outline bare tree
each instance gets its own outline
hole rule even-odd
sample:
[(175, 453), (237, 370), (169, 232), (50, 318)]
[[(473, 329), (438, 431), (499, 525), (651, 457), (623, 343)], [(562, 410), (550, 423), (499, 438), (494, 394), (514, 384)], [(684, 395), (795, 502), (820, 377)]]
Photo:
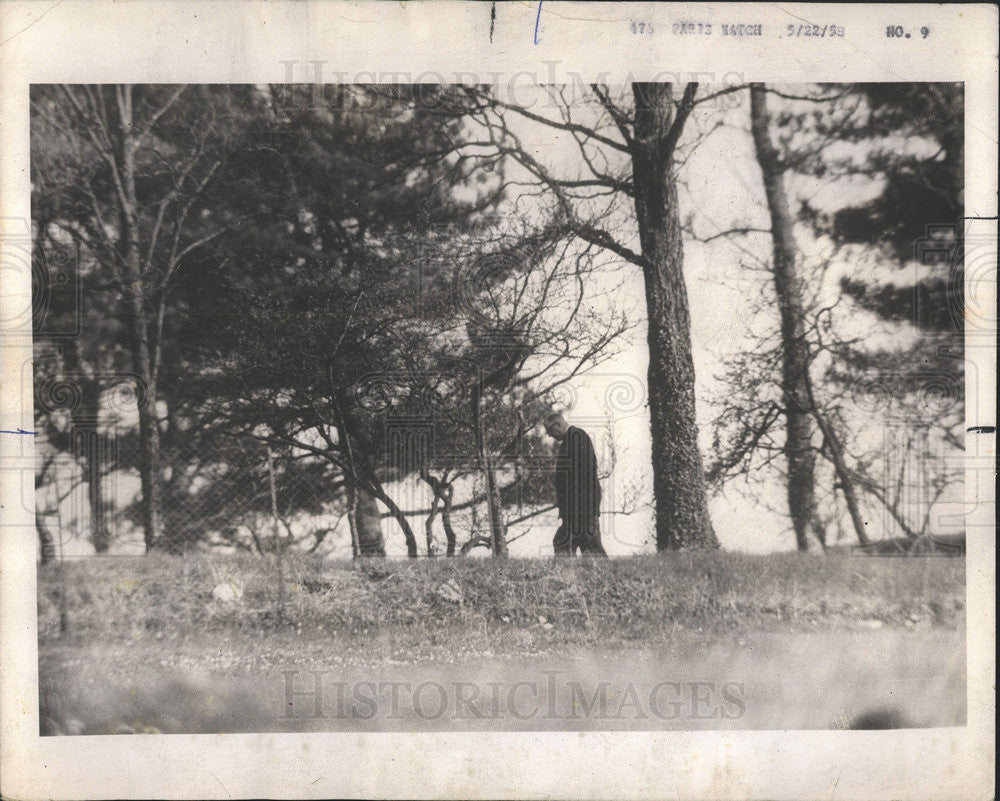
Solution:
[[(708, 514), (702, 458), (698, 450), (689, 310), (683, 274), (683, 250), (676, 188), (677, 149), (687, 121), (696, 105), (736, 90), (735, 86), (697, 97), (697, 83), (685, 84), (679, 98), (670, 83), (635, 83), (617, 98), (605, 85), (594, 85), (585, 98), (569, 97), (569, 87), (545, 87), (543, 110), (503, 100), (494, 91), (469, 89), (470, 115), (485, 133), (464, 156), (491, 163), (513, 162), (520, 170), (507, 172), (509, 186), (530, 195), (544, 192), (555, 200), (570, 230), (580, 238), (641, 269), (645, 284), (649, 362), (647, 378), (651, 425), (657, 549), (712, 548), (718, 545)], [(576, 149), (575, 173), (542, 162), (529, 142), (530, 129), (567, 137)], [(622, 214), (626, 203), (634, 208), (633, 222)], [(639, 250), (630, 244), (637, 237)]]
[[(158, 404), (164, 325), (169, 310), (171, 281), (192, 254), (239, 222), (235, 220), (223, 221), (203, 212), (208, 187), (236, 140), (237, 123), (216, 109), (219, 98), (209, 90), (180, 87), (134, 87), (130, 85), (71, 86), (37, 87), (31, 100), (36, 122), (48, 125), (54, 139), (70, 139), (47, 143), (58, 154), (47, 162), (64, 171), (39, 174), (52, 207), (45, 219), (88, 250), (119, 298), (119, 312), (127, 322), (127, 346), (141, 399), (138, 410), (143, 529), (147, 550), (163, 544)], [(200, 102), (179, 102), (183, 94), (198, 93)]]
[[(825, 544), (825, 536), (817, 516), (815, 494), (815, 453), (812, 442), (813, 432), (812, 408), (808, 374), (810, 362), (809, 348), (806, 340), (803, 290), (798, 268), (798, 250), (794, 239), (792, 215), (783, 182), (784, 172), (778, 153), (771, 140), (766, 91), (763, 84), (755, 83), (750, 86), (751, 110), (751, 128), (758, 163), (761, 169), (771, 224), (773, 247), (772, 271), (780, 318), (782, 365), (782, 410), (786, 425), (784, 451), (788, 470), (786, 486), (789, 510), (799, 551), (808, 550), (810, 527), (821, 544)], [(825, 423), (821, 423), (826, 438), (832, 440)], [(831, 442), (829, 448), (839, 453), (839, 445)]]
[(473, 504), (483, 504), (489, 533), (483, 540), (497, 557), (507, 555), (507, 522), (504, 510), (522, 485), (503, 476), (542, 444), (530, 434), (549, 406), (540, 398), (610, 357), (632, 325), (614, 302), (614, 284), (600, 281), (605, 267), (592, 246), (580, 241), (562, 225), (534, 226), (508, 221), (506, 230), (493, 228), (466, 234), (458, 232), (440, 241), (437, 262), (451, 265), (450, 278), (460, 302), (422, 317), (413, 329), (403, 328), (397, 347), (403, 359), (392, 412), (425, 419), (434, 427), (434, 452), (425, 447), (414, 469), (434, 491), (426, 527), (432, 526), (438, 505), (442, 503), (449, 554), (455, 551), (454, 533), (450, 533), (452, 509), (465, 507), (469, 502), (452, 503), (455, 481), (470, 474), (470, 460), (462, 454), (474, 454), (474, 469), (482, 483), (482, 494)]
[[(876, 246), (860, 247), (852, 241), (825, 240), (826, 253), (807, 265), (795, 244), (792, 226), (797, 222), (823, 234), (832, 223), (804, 200), (794, 216), (783, 183), (799, 170), (831, 185), (844, 176), (870, 175), (885, 161), (878, 138), (887, 130), (905, 130), (914, 113), (893, 100), (888, 120), (874, 125), (863, 113), (865, 89), (848, 89), (832, 95), (824, 89), (791, 93), (757, 84), (751, 86), (751, 134), (762, 176), (771, 229), (742, 224), (700, 239), (728, 238), (749, 261), (742, 262), (743, 273), (761, 272), (769, 277), (771, 294), (762, 295), (751, 310), (754, 320), (779, 310), (777, 330), (751, 334), (752, 346), (729, 360), (728, 391), (719, 403), (715, 427), (715, 457), (708, 473), (714, 486), (722, 486), (729, 478), (751, 476), (755, 469), (776, 466), (778, 457), (784, 457), (789, 509), (800, 549), (810, 526), (823, 543), (819, 510), (845, 509), (859, 543), (869, 545), (879, 510), (910, 540), (928, 532), (929, 508), (956, 481), (952, 470), (933, 462), (927, 443), (947, 443), (961, 411), (960, 389), (938, 389), (956, 403), (927, 404), (918, 365), (934, 365), (941, 359), (935, 337), (917, 327), (917, 345), (898, 352), (872, 350), (867, 344), (890, 325), (907, 327), (897, 289), (869, 298), (861, 281), (841, 277), (839, 292), (831, 291), (830, 266), (836, 260), (891, 263), (898, 256), (896, 238), (899, 229), (914, 230), (913, 211), (877, 199), (878, 216), (864, 208), (884, 230)], [(831, 143), (868, 141), (869, 156), (853, 154), (848, 164), (823, 158)], [(765, 233), (773, 237), (772, 259), (759, 259), (740, 243), (741, 238)], [(778, 126), (769, 121), (767, 96), (808, 107), (808, 111), (782, 109)], [(842, 226), (859, 226), (857, 209), (845, 208), (826, 215)], [(906, 492), (923, 496), (919, 515), (903, 507)], [(874, 407), (863, 397), (869, 384), (886, 399)], [(886, 443), (885, 433), (904, 430), (900, 443)], [(778, 441), (774, 429), (785, 419), (785, 441)], [(917, 288), (907, 288), (910, 316)], [(923, 473), (926, 480), (918, 490), (912, 472)], [(872, 90), (896, 98), (893, 88)], [(773, 145), (771, 135), (778, 135), (780, 149)], [(938, 381), (949, 372), (943, 370), (934, 373)], [(911, 157), (903, 156), (905, 174)], [(921, 90), (906, 89), (908, 98)], [(934, 123), (916, 126), (936, 130)], [(940, 193), (949, 197), (944, 181)], [(850, 237), (861, 236), (851, 227)]]

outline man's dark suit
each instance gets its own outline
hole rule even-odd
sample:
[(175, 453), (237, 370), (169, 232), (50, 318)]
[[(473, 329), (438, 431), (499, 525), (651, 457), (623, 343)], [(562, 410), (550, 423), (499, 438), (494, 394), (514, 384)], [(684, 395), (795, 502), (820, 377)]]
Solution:
[(562, 523), (556, 533), (553, 543), (556, 555), (572, 555), (578, 549), (585, 553), (592, 553), (606, 556), (600, 537), (599, 518), (601, 490), (597, 474), (597, 463), (595, 451), (590, 437), (581, 429), (570, 425), (561, 443), (557, 457), (555, 479), (557, 505)]

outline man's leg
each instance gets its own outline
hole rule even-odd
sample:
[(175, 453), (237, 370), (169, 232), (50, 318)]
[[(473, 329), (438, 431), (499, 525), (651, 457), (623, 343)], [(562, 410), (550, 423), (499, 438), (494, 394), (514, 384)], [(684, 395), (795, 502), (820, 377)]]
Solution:
[(573, 538), (569, 526), (563, 523), (558, 528), (554, 537), (553, 542), (554, 552), (556, 556), (573, 556)]
[(599, 518), (595, 516), (586, 521), (580, 528), (576, 538), (583, 553), (607, 557), (607, 554), (602, 544), (600, 531)]

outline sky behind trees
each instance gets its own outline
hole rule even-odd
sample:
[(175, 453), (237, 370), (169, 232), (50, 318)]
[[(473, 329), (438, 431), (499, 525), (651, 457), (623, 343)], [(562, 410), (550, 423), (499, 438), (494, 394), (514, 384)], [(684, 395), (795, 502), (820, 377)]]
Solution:
[[(749, 131), (748, 95), (745, 90), (696, 109), (680, 142), (680, 215), (685, 224), (684, 276), (689, 294), (700, 447), (706, 462), (713, 456), (712, 421), (718, 399), (728, 393), (727, 360), (774, 328), (774, 306), (766, 301), (771, 245), (763, 186)], [(637, 328), (629, 333), (615, 359), (574, 380), (556, 393), (557, 404), (566, 409), (570, 421), (590, 431), (606, 468), (615, 467), (605, 480), (604, 527), (606, 546), (611, 555), (652, 550), (649, 421), (644, 401), (648, 355), (645, 340), (641, 272), (605, 253), (606, 276), (594, 279), (616, 288)], [(710, 497), (711, 516), (722, 548), (759, 552), (794, 548), (794, 540), (783, 504), (784, 490), (780, 473), (764, 467), (749, 485), (737, 478)], [(801, 219), (794, 228), (810, 293), (819, 305), (834, 305), (842, 294), (842, 277), (889, 282), (905, 288), (926, 274), (928, 268), (913, 261), (903, 266), (873, 247), (838, 247)], [(877, 198), (886, 180), (876, 175), (854, 175), (835, 178), (790, 172), (785, 183), (794, 207), (806, 200), (811, 208), (827, 214)], [(846, 303), (837, 310), (839, 329), (864, 338), (869, 346), (906, 350), (921, 336), (911, 325), (889, 322)], [(520, 121), (525, 148), (559, 169), (574, 170), (574, 142), (541, 126)], [(523, 526), (510, 529), (512, 555), (547, 554), (556, 520), (538, 516)], [(860, 409), (852, 419), (858, 446), (878, 451), (885, 429), (881, 419)], [(425, 508), (431, 496), (414, 478), (402, 484), (386, 483), (402, 509)], [(925, 157), (933, 153), (934, 141), (890, 134), (882, 141)], [(830, 157), (866, 159), (875, 153), (871, 143), (857, 141), (831, 145)], [(627, 204), (614, 207), (606, 221), (617, 231), (627, 231), (628, 216), (635, 213)], [(529, 213), (541, 207), (536, 199), (512, 194), (500, 215), (515, 209)], [(386, 521), (386, 547), (389, 555), (405, 553), (402, 540)], [(119, 497), (127, 497), (137, 489), (133, 476), (116, 476)], [(799, 109), (794, 100), (772, 100), (773, 111), (791, 113)], [(939, 504), (953, 503), (962, 495), (960, 483), (939, 498)], [(842, 536), (851, 542), (850, 528), (841, 519), (830, 543)], [(730, 228), (760, 229), (745, 236), (717, 236)], [(334, 553), (349, 555), (350, 542), (339, 536)], [(638, 250), (638, 238), (624, 233), (619, 238), (628, 247)], [(790, 147), (809, 147), (791, 135)]]

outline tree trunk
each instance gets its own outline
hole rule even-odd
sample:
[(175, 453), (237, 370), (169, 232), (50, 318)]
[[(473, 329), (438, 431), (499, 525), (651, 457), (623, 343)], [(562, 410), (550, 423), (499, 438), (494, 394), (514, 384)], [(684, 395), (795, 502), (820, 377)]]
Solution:
[(331, 401), (337, 424), (339, 442), (342, 443), (342, 452), (347, 461), (349, 475), (345, 476), (348, 494), (350, 523), (355, 557), (384, 557), (386, 554), (381, 526), (381, 516), (376, 501), (381, 500), (387, 507), (402, 529), (407, 546), (408, 554), (412, 559), (418, 555), (416, 541), (410, 526), (399, 508), (383, 490), (367, 455), (370, 451), (370, 444), (363, 440), (359, 448), (357, 444), (358, 438), (351, 433), (347, 423), (348, 418), (339, 399), (331, 366), (330, 371)]
[(386, 553), (381, 525), (381, 513), (378, 507), (375, 495), (364, 486), (357, 486), (347, 490), (354, 495), (355, 503), (355, 519), (354, 524), (356, 528), (352, 535), (356, 538), (358, 555), (362, 557), (385, 557)]
[[(423, 470), (420, 477), (431, 486), (434, 496), (434, 502), (428, 513), (427, 525), (432, 525), (440, 501), (441, 507), (442, 524), (445, 532), (446, 542), (446, 556), (451, 557), (455, 555), (456, 545), (456, 537), (453, 527), (451, 517), (453, 505), (454, 486), (447, 479), (447, 470), (442, 478), (438, 478)], [(428, 528), (428, 538), (432, 538), (432, 534)], [(428, 539), (428, 550), (432, 539)]]
[(81, 460), (87, 486), (90, 527), (90, 539), (98, 555), (109, 551), (111, 537), (107, 522), (107, 512), (103, 489), (103, 475), (104, 465), (113, 462), (109, 457), (110, 440), (98, 430), (98, 421), (94, 419), (75, 418), (72, 436), (72, 454)]
[(417, 558), (419, 555), (417, 543), (414, 533), (404, 513), (376, 479), (370, 477), (373, 482), (372, 487), (373, 496), (387, 507), (390, 514), (396, 521), (403, 533), (407, 548), (407, 554), (409, 558)]
[(491, 546), (495, 557), (505, 558), (508, 554), (505, 527), (503, 523), (501, 510), (502, 508), (493, 465), (486, 444), (482, 426), (480, 404), (482, 387), (478, 386), (473, 389), (471, 401), (471, 409), (479, 467), (486, 483), (486, 497)]
[(870, 541), (865, 529), (865, 522), (861, 514), (853, 479), (850, 474), (844, 461), (839, 441), (833, 433), (828, 430), (828, 425), (820, 415), (817, 419), (824, 434), (839, 482), (839, 486), (844, 496), (856, 535), (861, 545), (869, 545)]
[(284, 620), (285, 614), (285, 598), (283, 560), (283, 545), (280, 534), (275, 475), (272, 451), (268, 445), (267, 454), (268, 479), (272, 517), (272, 534), (277, 567), (276, 574), (278, 597), (278, 614)]
[(813, 430), (807, 382), (810, 357), (805, 335), (803, 291), (797, 268), (797, 251), (794, 239), (792, 218), (783, 182), (783, 168), (770, 138), (766, 94), (763, 84), (751, 84), (751, 127), (758, 162), (761, 169), (770, 217), (773, 246), (772, 274), (779, 307), (783, 363), (782, 384), (783, 406), (786, 423), (786, 440), (784, 448), (788, 471), (787, 500), (799, 551), (807, 551), (810, 545), (809, 532), (811, 527), (822, 546), (825, 539), (818, 521), (815, 494), (815, 453), (812, 442)]
[(447, 483), (444, 489), (442, 516), (442, 523), (445, 531), (446, 541), (446, 557), (454, 557), (456, 548), (456, 537), (451, 518), (454, 490), (453, 484)]
[(494, 467), (488, 454), (482, 453), (482, 468), (487, 486), (487, 504), (490, 527), (490, 537), (494, 556), (503, 558), (508, 556), (506, 536), (506, 528), (503, 522), (499, 492), (497, 487)]
[(433, 525), (438, 513), (439, 499), (435, 493), (430, 511), (424, 522), (425, 530), (425, 535), (426, 553), (429, 558), (435, 557), (435, 539), (433, 529)]
[(674, 103), (670, 84), (632, 84), (636, 105), (632, 154), (635, 201), (642, 252), (648, 322), (648, 391), (651, 423), (653, 487), (656, 510), (656, 549), (715, 548), (718, 544), (708, 513), (704, 471), (698, 447), (694, 387), (695, 378), (691, 350), (689, 309), (683, 274), (683, 255), (673, 158), (676, 135), (671, 136)]
[[(354, 452), (339, 401), (334, 390), (331, 400), (336, 420), (338, 441), (341, 445), (342, 454), (347, 461), (347, 473), (344, 481), (347, 494), (347, 514), (352, 545), (352, 559), (357, 560), (361, 554), (360, 543), (360, 527), (358, 521), (358, 495), (356, 489), (358, 482), (358, 474), (354, 456)], [(331, 385), (333, 384), (333, 375), (331, 367), (330, 375)]]
[(36, 511), (36, 529), (39, 537), (41, 550), (40, 553), (42, 566), (50, 563), (56, 560), (56, 550), (55, 541), (51, 532), (48, 528), (39, 518)]
[(80, 461), (87, 485), (90, 529), (89, 536), (97, 554), (106, 553), (110, 547), (111, 535), (108, 526), (103, 487), (104, 464), (111, 463), (111, 440), (99, 431), (99, 419), (101, 387), (98, 381), (86, 375), (83, 370), (80, 357), (78, 340), (70, 340), (65, 349), (65, 368), (74, 376), (79, 387), (80, 405), (72, 410), (71, 454)]
[[(146, 386), (140, 389), (140, 394), (145, 390), (145, 402), (140, 402), (138, 413), (139, 421), (140, 456), (140, 478), (142, 493), (142, 515), (145, 545), (147, 552), (162, 544), (162, 513), (159, 474), (159, 434), (155, 412), (155, 383), (151, 374), (148, 353), (148, 342), (144, 332), (134, 331), (134, 368)], [(140, 319), (135, 322), (135, 328), (145, 329), (145, 321)], [(136, 305), (141, 307), (141, 299)]]
[(897, 505), (891, 502), (889, 496), (876, 485), (863, 481), (859, 483), (862, 489), (863, 489), (877, 499), (897, 523), (905, 536), (910, 539), (917, 539), (923, 535), (912, 528), (908, 521), (899, 511)]
[(140, 400), (138, 411), (140, 448), (140, 472), (144, 537), (147, 552), (161, 544), (162, 530), (162, 516), (159, 471), (160, 456), (159, 437), (156, 415), (156, 387), (149, 356), (149, 341), (140, 288), (128, 292), (131, 307), (132, 323), (133, 365), (135, 371), (145, 385), (137, 389)]
[(135, 183), (135, 142), (133, 137), (132, 90), (130, 86), (112, 87), (118, 115), (113, 158), (115, 162), (121, 229), (120, 254), (122, 258), (123, 288), (130, 327), (133, 368), (145, 386), (137, 388), (139, 399), (138, 407), (140, 450), (140, 475), (142, 494), (142, 515), (146, 552), (161, 544), (162, 530), (162, 512), (159, 473), (160, 452), (159, 433), (156, 416), (156, 377), (153, 372), (152, 352), (146, 303), (147, 287), (143, 273), (139, 245), (138, 206)]
[(347, 515), (352, 546), (352, 558), (356, 560), (359, 556), (360, 552), (359, 543), (359, 534), (357, 520), (357, 497), (352, 483), (348, 482), (345, 486), (347, 495)]
[(869, 545), (870, 541), (865, 530), (865, 523), (860, 510), (854, 480), (844, 458), (840, 440), (829, 421), (817, 406), (811, 383), (807, 378), (807, 387), (809, 394), (809, 400), (813, 415), (823, 436), (824, 448), (829, 454), (830, 460), (833, 464), (840, 488), (844, 496), (856, 535), (861, 545)]

